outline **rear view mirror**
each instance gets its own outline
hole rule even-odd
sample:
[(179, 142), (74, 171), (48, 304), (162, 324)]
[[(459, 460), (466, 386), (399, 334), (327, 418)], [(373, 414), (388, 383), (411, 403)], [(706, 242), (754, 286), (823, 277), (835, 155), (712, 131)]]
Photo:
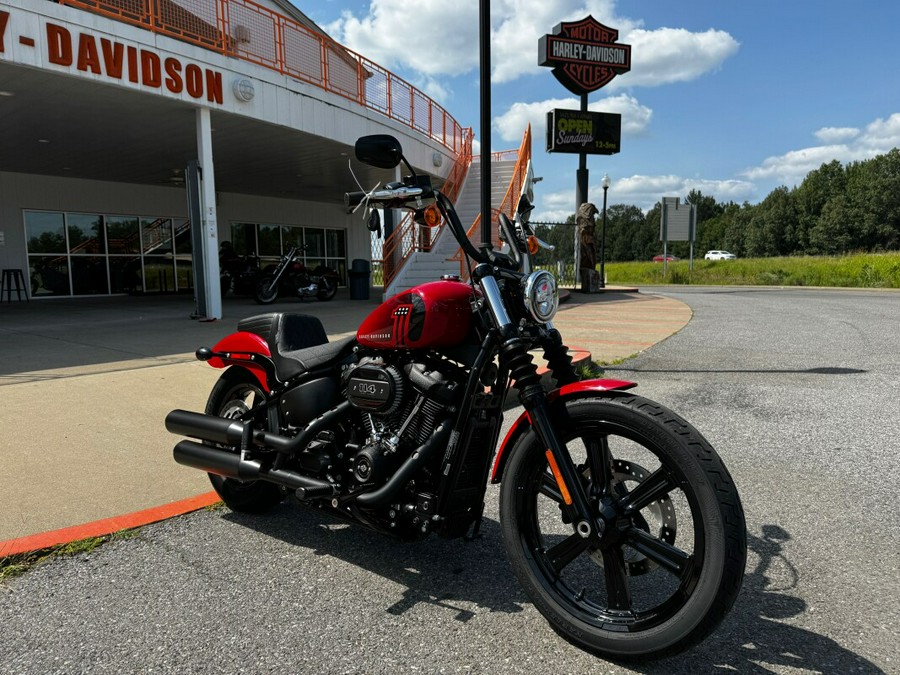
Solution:
[(402, 147), (397, 139), (389, 135), (372, 135), (358, 138), (355, 145), (355, 154), (357, 159), (365, 164), (379, 168), (390, 169), (399, 165), (402, 159)]

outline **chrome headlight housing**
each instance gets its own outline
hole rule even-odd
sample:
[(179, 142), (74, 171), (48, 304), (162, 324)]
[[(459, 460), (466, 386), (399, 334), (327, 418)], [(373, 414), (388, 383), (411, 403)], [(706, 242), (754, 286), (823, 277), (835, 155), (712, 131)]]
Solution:
[(525, 307), (533, 318), (540, 323), (548, 323), (556, 314), (559, 303), (559, 296), (557, 283), (555, 277), (550, 272), (543, 270), (532, 272), (525, 280), (524, 293)]

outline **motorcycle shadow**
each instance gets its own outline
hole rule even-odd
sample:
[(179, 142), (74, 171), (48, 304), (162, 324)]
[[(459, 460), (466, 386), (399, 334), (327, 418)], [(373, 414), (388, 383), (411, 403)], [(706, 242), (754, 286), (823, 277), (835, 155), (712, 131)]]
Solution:
[[(807, 609), (807, 602), (789, 593), (798, 586), (800, 574), (785, 554), (784, 545), (792, 536), (779, 525), (762, 525), (760, 537), (748, 532), (748, 564), (741, 592), (733, 609), (715, 633), (703, 643), (688, 652), (639, 670), (644, 673), (658, 675), (663, 674), (731, 671), (743, 673), (769, 674), (787, 669), (792, 672), (884, 674), (882, 670), (865, 658), (847, 649), (830, 637), (781, 621), (803, 615)], [(706, 668), (697, 669), (700, 663), (707, 664)]]
[(528, 600), (515, 581), (502, 549), (499, 523), (484, 517), (480, 536), (472, 540), (446, 540), (433, 536), (418, 542), (403, 542), (329, 515), (287, 502), (263, 517), (228, 511), (222, 518), (280, 540), (292, 546), (308, 549), (316, 556), (331, 556), (368, 572), (376, 574), (403, 587), (402, 598), (386, 608), (385, 612), (400, 616), (421, 602), (449, 610), (456, 621), (465, 622), (475, 617), (472, 606), (492, 612), (519, 613)]
[[(402, 598), (384, 609), (388, 613), (400, 616), (422, 602), (449, 610), (455, 621), (466, 622), (475, 617), (472, 607), (493, 612), (520, 613), (530, 602), (516, 582), (502, 549), (500, 526), (497, 521), (484, 517), (479, 539), (449, 541), (434, 537), (411, 543), (398, 541), (321, 513), (287, 503), (264, 517), (228, 512), (222, 518), (312, 552), (315, 556), (330, 556), (403, 586)], [(852, 672), (873, 675), (885, 673), (876, 665), (827, 636), (782, 621), (805, 614), (807, 602), (790, 592), (798, 586), (800, 575), (785, 553), (784, 546), (792, 537), (779, 525), (762, 525), (760, 537), (748, 532), (749, 559), (741, 593), (734, 607), (717, 631), (702, 643), (682, 654), (655, 662), (624, 664), (633, 672), (660, 675), (730, 672), (769, 674), (784, 669), (818, 673)]]

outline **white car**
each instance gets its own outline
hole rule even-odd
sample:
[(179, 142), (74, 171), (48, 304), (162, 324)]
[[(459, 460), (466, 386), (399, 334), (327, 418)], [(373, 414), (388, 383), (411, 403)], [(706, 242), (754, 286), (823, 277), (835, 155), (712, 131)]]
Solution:
[(732, 260), (736, 259), (736, 255), (724, 250), (710, 250), (705, 254), (704, 258), (707, 260)]

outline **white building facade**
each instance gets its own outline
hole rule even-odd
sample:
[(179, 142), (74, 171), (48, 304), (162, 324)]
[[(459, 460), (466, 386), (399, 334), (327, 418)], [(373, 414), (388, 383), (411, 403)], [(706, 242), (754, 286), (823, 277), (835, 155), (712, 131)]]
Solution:
[[(205, 263), (195, 271), (205, 275), (207, 286), (217, 287), (217, 243), (230, 239), (238, 253), (274, 260), (291, 245), (304, 245), (308, 265), (323, 263), (336, 268), (345, 284), (350, 260), (370, 257), (370, 236), (359, 216), (345, 213), (342, 193), (359, 189), (351, 176), (348, 161), (364, 186), (396, 178), (395, 174), (364, 167), (353, 159), (353, 144), (360, 135), (385, 132), (399, 138), (415, 170), (431, 174), (438, 185), (446, 178), (469, 135), (438, 105), (394, 75), (335, 43), (290, 4), (276, 0), (261, 4), (237, 0), (0, 0), (0, 268), (22, 270), (31, 298), (193, 291), (195, 247), (199, 241)], [(191, 161), (200, 166), (199, 222), (191, 222), (184, 172)], [(221, 297), (210, 302), (209, 315), (221, 316)]]

